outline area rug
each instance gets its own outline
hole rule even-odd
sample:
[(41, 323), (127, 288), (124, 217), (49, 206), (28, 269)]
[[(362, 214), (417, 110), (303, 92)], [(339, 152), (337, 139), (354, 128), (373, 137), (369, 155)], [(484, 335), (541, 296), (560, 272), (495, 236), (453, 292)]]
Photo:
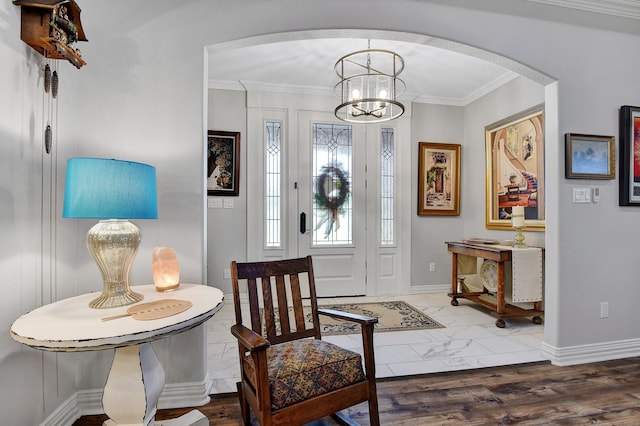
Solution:
[[(371, 316), (378, 318), (378, 322), (375, 326), (375, 332), (385, 332), (444, 328), (444, 326), (414, 307), (403, 301), (391, 301), (389, 302), (359, 303), (321, 305), (317, 307)], [(359, 334), (361, 330), (360, 324), (338, 320), (320, 314), (321, 333), (326, 336), (331, 335)], [(305, 317), (308, 323), (311, 324), (310, 307), (305, 307)]]

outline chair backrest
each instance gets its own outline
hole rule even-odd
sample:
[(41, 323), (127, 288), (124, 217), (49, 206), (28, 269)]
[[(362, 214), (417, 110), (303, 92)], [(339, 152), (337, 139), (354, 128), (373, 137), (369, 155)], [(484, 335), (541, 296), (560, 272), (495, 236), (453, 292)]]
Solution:
[[(236, 322), (250, 328), (257, 333), (264, 336), (273, 344), (309, 337), (321, 338), (320, 331), (313, 268), (311, 255), (304, 258), (246, 263), (231, 262), (231, 272)], [(251, 326), (243, 323), (242, 306), (240, 298), (240, 281), (246, 282)], [(309, 297), (310, 307), (307, 302), (307, 314), (303, 309), (303, 295)], [(305, 315), (310, 315), (311, 321), (305, 321)]]

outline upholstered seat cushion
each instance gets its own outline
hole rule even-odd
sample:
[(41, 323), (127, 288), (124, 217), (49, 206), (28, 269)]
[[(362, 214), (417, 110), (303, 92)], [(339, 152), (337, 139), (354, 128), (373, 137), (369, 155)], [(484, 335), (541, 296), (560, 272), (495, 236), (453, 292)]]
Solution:
[[(326, 393), (364, 380), (364, 376), (361, 359), (358, 353), (344, 349), (325, 341), (313, 339), (305, 339), (273, 345), (267, 349), (268, 367), (268, 376), (270, 384), (271, 400), (272, 409), (276, 410), (306, 399)], [(247, 356), (244, 360), (244, 370), (251, 383), (256, 386), (255, 368), (251, 356)]]

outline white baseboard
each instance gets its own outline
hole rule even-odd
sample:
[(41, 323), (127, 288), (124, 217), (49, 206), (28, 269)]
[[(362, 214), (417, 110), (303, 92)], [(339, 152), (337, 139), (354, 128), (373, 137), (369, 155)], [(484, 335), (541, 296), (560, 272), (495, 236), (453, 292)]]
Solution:
[(451, 290), (451, 284), (441, 284), (439, 285), (427, 285), (411, 286), (409, 289), (409, 294), (448, 294)]
[(69, 398), (61, 405), (46, 419), (39, 426), (69, 426), (82, 415), (78, 405), (77, 393)]
[(161, 394), (158, 404), (159, 409), (187, 407), (193, 407), (202, 406), (210, 402), (210, 398), (208, 394), (208, 386), (210, 381), (208, 372), (204, 381), (187, 383), (166, 385)]
[(543, 355), (550, 360), (553, 365), (564, 366), (589, 363), (640, 356), (640, 339), (630, 339), (624, 340), (585, 345), (579, 345), (561, 348), (557, 348), (543, 342), (542, 347)]
[[(39, 426), (68, 426), (83, 415), (90, 415), (103, 414), (102, 401), (102, 389), (91, 389), (77, 392), (69, 398), (61, 405), (46, 419)], [(208, 383), (211, 381), (208, 374), (205, 380), (201, 382), (170, 384), (165, 385), (157, 405), (159, 409), (186, 407), (195, 407), (207, 404), (210, 400), (208, 393)]]

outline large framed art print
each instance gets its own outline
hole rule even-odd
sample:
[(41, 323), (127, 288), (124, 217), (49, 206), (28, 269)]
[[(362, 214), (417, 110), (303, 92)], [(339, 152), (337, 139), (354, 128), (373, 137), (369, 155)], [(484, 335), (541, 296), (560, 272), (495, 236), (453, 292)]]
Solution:
[(619, 133), (620, 149), (619, 156), (620, 160), (619, 197), (619, 206), (640, 206), (640, 107), (628, 106), (622, 106), (620, 110), (620, 126)]
[(486, 229), (512, 229), (511, 220), (514, 206), (523, 206), (525, 214), (525, 229), (529, 231), (541, 231), (545, 230), (544, 139), (544, 105), (538, 105), (485, 127), (486, 164)]

